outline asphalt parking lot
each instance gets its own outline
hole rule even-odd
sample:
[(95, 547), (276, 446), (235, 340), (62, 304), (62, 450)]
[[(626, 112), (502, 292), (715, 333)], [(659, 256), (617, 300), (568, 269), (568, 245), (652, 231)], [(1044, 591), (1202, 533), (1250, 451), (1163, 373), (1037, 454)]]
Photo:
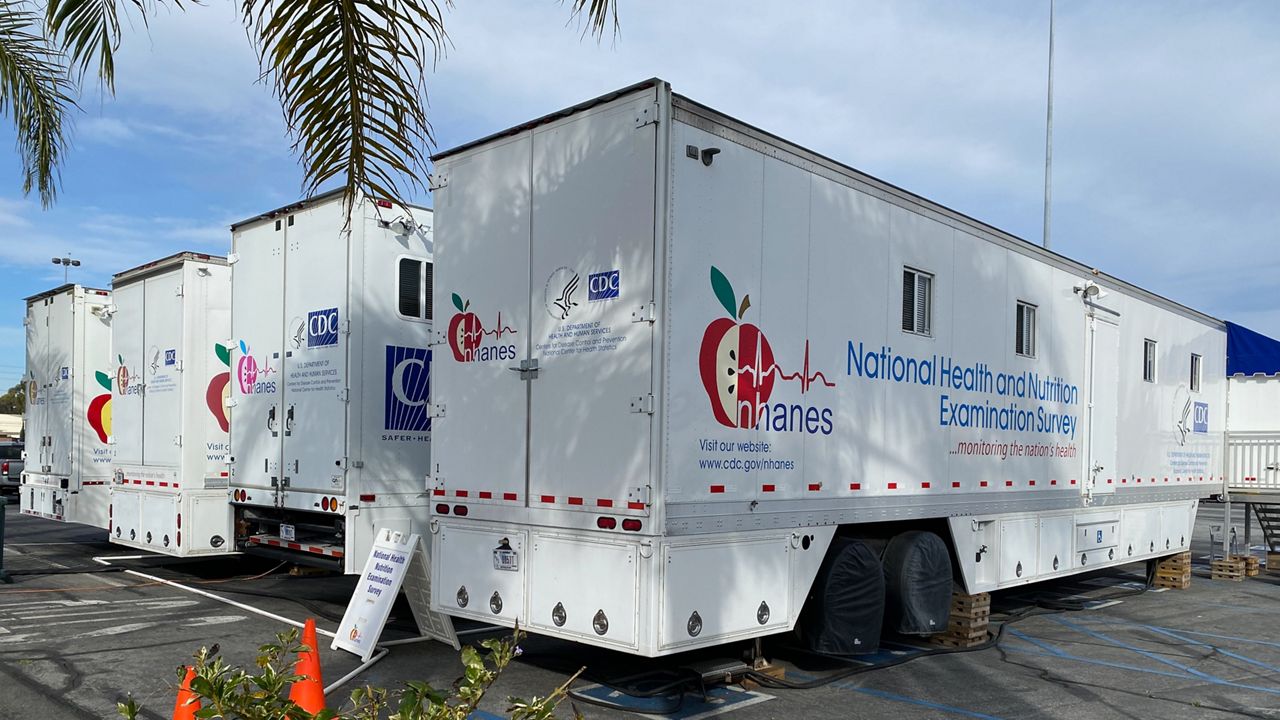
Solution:
[[(1280, 576), (1251, 578), (1240, 584), (1208, 579), (1209, 527), (1221, 524), (1221, 506), (1205, 505), (1197, 525), (1194, 577), (1191, 590), (1136, 593), (1146, 569), (1139, 564), (1029, 590), (996, 593), (993, 618), (1029, 612), (1037, 600), (1066, 598), (1089, 609), (1029, 616), (1007, 625), (998, 644), (979, 651), (924, 656), (907, 645), (892, 643), (874, 660), (887, 665), (809, 690), (718, 688), (674, 698), (633, 699), (585, 681), (577, 686), (588, 696), (642, 710), (674, 711), (672, 717), (797, 718), (893, 717), (898, 718), (1280, 718)], [(5, 561), (16, 582), (0, 587), (0, 718), (115, 718), (115, 704), (129, 693), (144, 706), (143, 718), (170, 718), (177, 681), (174, 670), (202, 645), (218, 643), (229, 662), (249, 663), (257, 647), (288, 626), (250, 610), (93, 563), (94, 556), (137, 554), (107, 542), (105, 531), (19, 516), (9, 507)], [(346, 577), (292, 577), (263, 559), (237, 558), (195, 562), (156, 558), (120, 562), (131, 568), (295, 621), (315, 616), (321, 628), (335, 629), (353, 582)], [(647, 660), (531, 637), (522, 644), (524, 652), (481, 707), (500, 713), (506, 696), (544, 694), (584, 664), (592, 680), (624, 685), (639, 676), (659, 682), (681, 668), (734, 657), (737, 647), (713, 654)], [(458, 653), (437, 642), (401, 645), (329, 699), (336, 708), (352, 687), (363, 684), (393, 687), (414, 679), (445, 687), (459, 675)], [(850, 667), (788, 649), (780, 639), (765, 646), (793, 681), (810, 681)], [(330, 650), (322, 637), (321, 660), (327, 683), (359, 666), (355, 656)], [(409, 637), (415, 633), (408, 607), (398, 604), (384, 639)], [(575, 706), (588, 718), (621, 716), (621, 712), (578, 702)], [(472, 627), (463, 641), (483, 637), (485, 629)]]

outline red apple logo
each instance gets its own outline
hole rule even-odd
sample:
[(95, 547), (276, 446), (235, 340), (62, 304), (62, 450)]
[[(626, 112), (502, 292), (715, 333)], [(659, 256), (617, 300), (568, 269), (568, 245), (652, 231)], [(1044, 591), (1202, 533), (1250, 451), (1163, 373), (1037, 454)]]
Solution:
[(710, 271), (712, 290), (730, 317), (714, 320), (705, 330), (699, 353), (700, 375), (717, 421), (727, 427), (754, 428), (760, 418), (760, 411), (770, 397), (775, 379), (774, 357), (770, 344), (756, 325), (739, 322), (751, 304), (747, 295), (738, 306), (731, 283), (714, 265)]
[(86, 412), (87, 419), (90, 426), (95, 432), (101, 443), (107, 443), (112, 430), (111, 400), (112, 380), (108, 374), (100, 371), (95, 371), (95, 380), (107, 391), (92, 398)]
[(475, 314), (468, 311), (470, 305), (469, 300), (465, 302), (455, 292), (452, 296), (452, 301), (458, 311), (450, 321), (448, 332), (449, 343), (456, 360), (460, 362), (468, 362), (474, 359), (476, 351), (480, 345), (483, 335), (483, 329), (479, 319)]
[(228, 409), (226, 404), (230, 394), (230, 356), (229, 349), (221, 344), (215, 344), (215, 353), (222, 364), (226, 366), (228, 370), (214, 375), (210, 381), (205, 394), (206, 405), (216, 420), (222, 432), (229, 432), (229, 426)]

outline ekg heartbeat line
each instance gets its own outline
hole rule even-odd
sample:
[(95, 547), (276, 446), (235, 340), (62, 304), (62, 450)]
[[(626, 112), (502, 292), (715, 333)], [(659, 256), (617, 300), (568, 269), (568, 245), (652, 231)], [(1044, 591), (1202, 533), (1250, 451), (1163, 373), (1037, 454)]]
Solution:
[(835, 387), (834, 383), (829, 381), (821, 371), (810, 372), (810, 352), (809, 341), (806, 339), (803, 366), (803, 370), (793, 373), (788, 373), (775, 363), (771, 365), (766, 369), (760, 369), (750, 366), (739, 367), (739, 372), (753, 376), (757, 382), (773, 374), (778, 379), (786, 381), (799, 380), (801, 385), (801, 394), (806, 393), (816, 380), (827, 387)]
[(475, 324), (476, 330), (466, 332), (467, 340), (477, 342), (482, 339), (485, 335), (492, 336), (495, 340), (500, 339), (506, 334), (513, 334), (517, 333), (516, 329), (503, 325), (501, 312), (497, 312), (496, 329), (492, 330), (487, 329), (477, 320)]

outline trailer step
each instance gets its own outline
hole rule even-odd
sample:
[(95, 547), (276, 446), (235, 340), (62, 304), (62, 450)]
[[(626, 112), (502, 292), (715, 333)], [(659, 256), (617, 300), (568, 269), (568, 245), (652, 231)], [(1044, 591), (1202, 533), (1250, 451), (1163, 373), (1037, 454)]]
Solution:
[(301, 552), (339, 559), (344, 558), (344, 547), (332, 544), (313, 542), (304, 542), (284, 540), (275, 535), (265, 534), (261, 534), (248, 537), (247, 544), (252, 545)]
[(1246, 507), (1246, 513), (1251, 506), (1262, 531), (1267, 548), (1270, 553), (1280, 553), (1280, 505), (1249, 503)]

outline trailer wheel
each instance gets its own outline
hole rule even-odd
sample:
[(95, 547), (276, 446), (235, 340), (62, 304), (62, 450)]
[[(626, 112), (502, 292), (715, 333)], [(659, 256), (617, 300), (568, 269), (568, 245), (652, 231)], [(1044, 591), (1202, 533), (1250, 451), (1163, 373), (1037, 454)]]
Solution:
[(815, 652), (838, 655), (853, 655), (873, 652), (878, 649), (884, 614), (885, 589), (883, 568), (877, 553), (861, 540), (836, 537), (823, 561), (800, 618), (801, 633), (808, 647)]
[(950, 609), (953, 581), (951, 558), (947, 545), (937, 534), (925, 531), (910, 531), (894, 536), (885, 547), (882, 557), (886, 581), (885, 627), (903, 634), (923, 635), (946, 631)]

